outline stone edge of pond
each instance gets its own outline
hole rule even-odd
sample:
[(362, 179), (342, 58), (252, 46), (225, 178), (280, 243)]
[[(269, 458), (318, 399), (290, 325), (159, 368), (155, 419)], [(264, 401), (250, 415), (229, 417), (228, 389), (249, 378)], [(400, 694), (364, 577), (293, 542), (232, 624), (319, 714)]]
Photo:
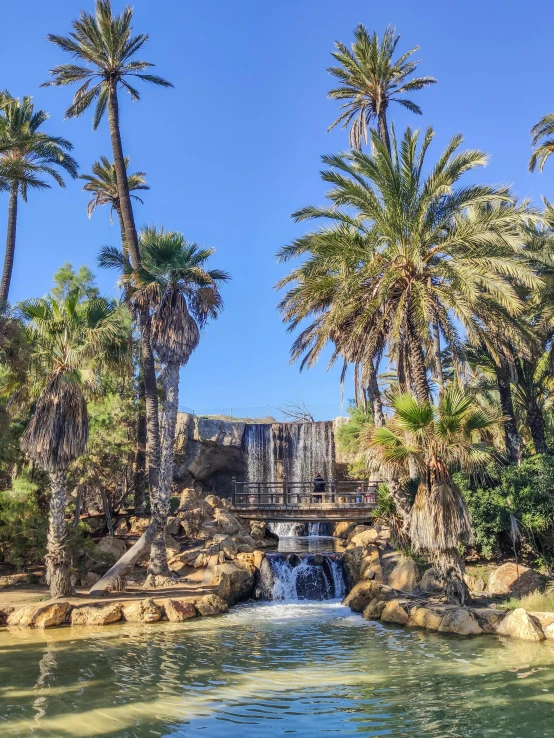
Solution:
[(528, 612), (522, 608), (511, 610), (488, 607), (459, 607), (452, 605), (431, 603), (427, 599), (404, 593), (372, 580), (365, 580), (357, 583), (343, 601), (344, 605), (368, 620), (374, 620), (443, 633), (450, 633), (464, 636), (486, 634), (495, 634), (530, 641), (554, 640), (554, 612)]

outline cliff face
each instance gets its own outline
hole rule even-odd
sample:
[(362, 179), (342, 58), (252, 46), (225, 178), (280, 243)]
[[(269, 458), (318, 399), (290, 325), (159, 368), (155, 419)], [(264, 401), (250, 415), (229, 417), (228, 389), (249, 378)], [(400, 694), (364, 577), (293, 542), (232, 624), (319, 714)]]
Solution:
[(200, 482), (205, 490), (226, 496), (231, 493), (231, 479), (234, 475), (239, 479), (244, 479), (246, 468), (246, 458), (242, 448), (245, 423), (198, 417), (185, 413), (179, 413), (177, 421), (174, 476), (176, 481), (189, 485)]

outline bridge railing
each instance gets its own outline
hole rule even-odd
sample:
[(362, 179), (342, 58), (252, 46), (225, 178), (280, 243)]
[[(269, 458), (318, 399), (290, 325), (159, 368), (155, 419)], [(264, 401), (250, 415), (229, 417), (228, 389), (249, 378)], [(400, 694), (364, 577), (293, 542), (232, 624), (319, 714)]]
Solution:
[(323, 480), (293, 481), (243, 482), (232, 479), (232, 505), (236, 508), (254, 508), (261, 509), (278, 505), (288, 507), (298, 507), (309, 505), (372, 507), (376, 507), (376, 492), (380, 480), (352, 481)]

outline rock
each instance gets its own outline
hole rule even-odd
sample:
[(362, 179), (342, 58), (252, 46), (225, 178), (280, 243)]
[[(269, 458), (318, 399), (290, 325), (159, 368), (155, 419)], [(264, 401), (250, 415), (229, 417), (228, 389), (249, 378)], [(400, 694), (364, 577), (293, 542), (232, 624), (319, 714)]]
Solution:
[(35, 606), (26, 606), (24, 607), (15, 609), (12, 613), (9, 614), (6, 621), (8, 626), (12, 626), (31, 627), (32, 621), (36, 608)]
[(161, 619), (163, 612), (161, 608), (150, 598), (132, 603), (123, 607), (123, 618), (128, 622), (141, 622), (150, 623), (158, 621)]
[(554, 623), (550, 623), (544, 630), (544, 634), (547, 640), (554, 640)]
[(539, 574), (530, 568), (508, 562), (490, 573), (488, 584), (488, 593), (491, 594), (505, 595), (510, 594), (520, 598), (540, 588), (542, 580)]
[(380, 562), (379, 551), (376, 545), (371, 544), (365, 548), (365, 554), (361, 561), (358, 578), (361, 579), (372, 579), (378, 582), (384, 582), (384, 576)]
[(374, 528), (370, 528), (354, 535), (350, 539), (350, 543), (357, 546), (365, 547), (373, 543), (380, 537), (378, 532)]
[(89, 589), (102, 577), (98, 574), (94, 572), (90, 571), (81, 577), (81, 585), (86, 588)]
[(381, 592), (383, 585), (370, 580), (363, 580), (354, 585), (350, 592), (343, 601), (342, 605), (349, 607), (352, 611), (361, 613), (373, 599), (377, 598)]
[(434, 631), (438, 630), (441, 624), (444, 615), (444, 611), (433, 609), (426, 607), (414, 607), (411, 611), (406, 625), (410, 627), (419, 627)]
[(383, 611), (387, 603), (384, 600), (374, 599), (365, 607), (362, 614), (364, 619), (369, 620), (376, 619), (380, 619)]
[(131, 516), (129, 519), (129, 534), (131, 535), (140, 537), (145, 531), (148, 527), (150, 521), (148, 517), (141, 517)]
[(383, 609), (381, 615), (381, 620), (385, 622), (394, 623), (403, 625), (407, 623), (409, 616), (400, 600), (389, 600)]
[(173, 536), (179, 535), (181, 528), (181, 520), (176, 517), (169, 517), (167, 522), (166, 531), (167, 534)]
[(213, 583), (217, 588), (217, 595), (228, 604), (232, 605), (251, 596), (253, 592), (255, 583), (254, 570), (249, 564), (243, 563), (240, 566), (230, 563), (214, 565), (214, 574)]
[(453, 633), (461, 635), (474, 635), (481, 634), (483, 631), (472, 612), (470, 610), (459, 608), (460, 609), (447, 610), (438, 629), (439, 632), (444, 632)]
[(422, 591), (430, 593), (438, 593), (444, 591), (446, 585), (446, 581), (440, 571), (434, 567), (431, 567), (424, 572), (419, 583), (419, 587)]
[(236, 517), (230, 513), (222, 509), (215, 509), (215, 521), (218, 528), (223, 532), (229, 535), (234, 535), (240, 532), (242, 527), (240, 523)]
[(388, 584), (393, 588), (401, 591), (410, 592), (416, 587), (420, 579), (419, 569), (416, 562), (410, 558), (403, 558), (390, 573), (388, 579)]
[(67, 602), (57, 602), (36, 609), (32, 621), (33, 627), (42, 629), (62, 625), (67, 619), (72, 608), (71, 604)]
[(546, 635), (546, 629), (550, 625), (554, 623), (554, 612), (529, 612), (529, 614), (535, 621), (539, 623), (543, 631)]
[(204, 518), (202, 510), (198, 508), (178, 513), (181, 525), (182, 533), (189, 538), (194, 538), (199, 534)]
[(466, 573), (464, 575), (464, 580), (467, 586), (471, 592), (478, 593), (483, 593), (486, 588), (486, 583), (483, 577), (478, 575), (476, 576)]
[(522, 608), (517, 608), (507, 614), (497, 626), (496, 631), (499, 635), (503, 635), (528, 641), (539, 641), (544, 640), (545, 636), (541, 628), (529, 614)]
[(167, 618), (171, 622), (182, 622), (197, 617), (197, 612), (192, 602), (188, 600), (183, 600), (167, 599), (160, 603), (164, 608)]
[(219, 544), (220, 550), (224, 553), (227, 558), (231, 559), (237, 556), (238, 551), (238, 547), (230, 537), (228, 537)]
[(179, 543), (170, 535), (166, 534), (165, 538), (166, 546), (167, 557), (170, 558), (175, 556), (180, 553), (181, 547)]
[(104, 626), (121, 620), (122, 616), (122, 603), (113, 603), (99, 607), (93, 606), (87, 606), (77, 607), (72, 610), (70, 618), (71, 625), (76, 626), (87, 626), (91, 625), (98, 626)]
[(365, 531), (370, 529), (370, 526), (364, 525), (355, 525), (354, 527), (348, 535), (347, 538), (350, 543), (351, 541), (354, 536), (359, 534)]
[(245, 544), (239, 544), (237, 547), (238, 552), (243, 553), (250, 553), (254, 552), (254, 548), (252, 546)]
[(240, 552), (237, 555), (237, 561), (251, 564), (255, 569), (260, 569), (263, 560), (265, 555), (262, 551), (255, 550), (252, 554), (248, 553)]
[(94, 515), (94, 517), (90, 517), (85, 519), (85, 523), (92, 536), (98, 536), (102, 534), (107, 531), (107, 526), (105, 517), (103, 516)]
[(222, 501), (221, 498), (214, 494), (209, 494), (211, 495), (206, 496), (205, 501), (213, 508), (223, 508), (224, 506)]
[(7, 623), (7, 620), (9, 616), (14, 610), (15, 609), (11, 606), (3, 605), (5, 606), (0, 607), (0, 625), (3, 625)]
[(380, 531), (378, 537), (380, 541), (388, 541), (391, 539), (392, 535), (391, 529), (387, 527), (383, 526)]
[(108, 536), (99, 541), (95, 549), (95, 555), (102, 560), (110, 560), (116, 561), (126, 552), (127, 548), (124, 542), (116, 538)]
[(205, 617), (214, 616), (228, 612), (228, 607), (225, 601), (223, 601), (217, 594), (209, 594), (194, 600), (194, 605), (201, 616)]
[(195, 568), (203, 568), (208, 566), (209, 560), (209, 553), (200, 553), (193, 562), (192, 566)]
[(239, 536), (238, 535), (239, 541), (239, 543), (243, 544), (248, 545), (254, 548), (256, 545), (257, 541), (253, 537), (248, 534), (243, 534)]
[(266, 526), (265, 522), (261, 521), (250, 521), (250, 534), (253, 539), (257, 541), (264, 539), (266, 536)]
[(200, 493), (196, 489), (192, 488), (186, 488), (182, 490), (180, 495), (179, 510), (192, 509), (197, 507), (201, 497)]
[(472, 610), (477, 619), (478, 623), (485, 633), (496, 633), (498, 625), (504, 617), (507, 612), (504, 610), (489, 608), (472, 608)]
[(346, 539), (356, 526), (354, 522), (343, 521), (335, 524), (332, 535), (336, 538)]
[(114, 529), (115, 535), (127, 535), (129, 531), (129, 526), (127, 521), (125, 518), (121, 518), (117, 523)]

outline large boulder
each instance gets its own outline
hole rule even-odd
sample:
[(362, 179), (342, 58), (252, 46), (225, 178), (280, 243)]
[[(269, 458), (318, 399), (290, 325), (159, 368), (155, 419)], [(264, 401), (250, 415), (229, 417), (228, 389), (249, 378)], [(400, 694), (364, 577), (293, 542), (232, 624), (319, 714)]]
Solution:
[(197, 617), (197, 612), (192, 602), (188, 600), (167, 599), (160, 602), (164, 609), (168, 620), (171, 622), (182, 622)]
[(216, 594), (208, 594), (194, 600), (194, 604), (199, 614), (204, 617), (214, 616), (228, 612), (228, 605), (223, 599)]
[(420, 575), (417, 563), (412, 558), (404, 558), (399, 561), (395, 567), (390, 573), (388, 579), (388, 584), (393, 588), (401, 591), (410, 592), (417, 586), (420, 580)]
[(153, 599), (148, 598), (143, 600), (132, 603), (123, 607), (123, 619), (127, 621), (136, 623), (139, 622), (150, 623), (159, 621), (163, 614), (162, 608), (155, 603)]
[(346, 539), (356, 526), (354, 522), (343, 521), (335, 524), (332, 535), (336, 538)]
[(377, 599), (373, 599), (364, 609), (362, 615), (364, 619), (369, 620), (376, 620), (380, 619), (383, 611), (387, 603), (386, 601)]
[(484, 633), (473, 613), (469, 610), (463, 608), (446, 610), (438, 629), (439, 632), (454, 633), (460, 635), (475, 635)]
[(103, 626), (120, 621), (122, 617), (122, 607), (121, 603), (113, 603), (103, 606), (87, 606), (77, 607), (72, 610), (70, 618), (71, 625), (76, 626)]
[(208, 505), (213, 508), (221, 508), (225, 507), (221, 498), (215, 494), (211, 494), (206, 496), (205, 500)]
[(255, 582), (254, 569), (249, 564), (242, 562), (238, 566), (230, 562), (214, 566), (214, 573), (213, 584), (217, 587), (216, 592), (219, 597), (230, 605), (232, 605), (239, 601), (249, 598), (252, 594)]
[(402, 601), (394, 599), (387, 602), (381, 613), (381, 620), (385, 622), (394, 623), (405, 625), (408, 621), (409, 615)]
[(414, 607), (411, 611), (408, 619), (406, 625), (410, 627), (417, 627), (424, 628), (428, 630), (437, 631), (441, 624), (445, 612), (438, 609), (427, 607)]
[(59, 626), (66, 622), (72, 607), (69, 602), (55, 602), (42, 605), (32, 605), (23, 607), (13, 611), (7, 618), (7, 626), (33, 627), (42, 629)]
[(424, 572), (419, 583), (419, 588), (424, 592), (434, 594), (444, 591), (447, 583), (446, 580), (440, 571), (436, 567), (431, 567)]
[(350, 539), (350, 543), (355, 546), (365, 547), (374, 543), (379, 537), (379, 533), (373, 528), (368, 528), (359, 533), (354, 534)]
[(554, 640), (554, 623), (550, 623), (544, 630), (544, 634), (547, 640)]
[(145, 531), (148, 527), (150, 523), (150, 519), (147, 517), (143, 517), (131, 516), (129, 519), (129, 534), (131, 535), (140, 537)]
[(350, 592), (343, 601), (342, 605), (349, 607), (352, 611), (361, 613), (373, 599), (380, 598), (381, 593), (385, 589), (383, 585), (371, 580), (363, 580), (354, 585)]
[(539, 574), (533, 570), (527, 567), (508, 562), (490, 573), (488, 583), (488, 593), (494, 595), (506, 595), (510, 594), (517, 597), (525, 596), (538, 589), (542, 585), (542, 580)]
[(545, 639), (545, 635), (540, 626), (523, 608), (517, 608), (507, 614), (497, 626), (496, 629), (497, 634), (508, 636), (522, 640), (531, 641), (540, 641)]
[(228, 535), (235, 535), (241, 532), (242, 528), (241, 524), (235, 516), (223, 509), (215, 508), (215, 523), (220, 531)]
[(169, 516), (166, 527), (166, 532), (168, 535), (175, 536), (180, 534), (181, 530), (181, 521), (178, 517)]
[(109, 536), (107, 536), (99, 541), (95, 549), (96, 557), (103, 561), (110, 560), (117, 560), (126, 552), (127, 548), (125, 542), (119, 539)]

